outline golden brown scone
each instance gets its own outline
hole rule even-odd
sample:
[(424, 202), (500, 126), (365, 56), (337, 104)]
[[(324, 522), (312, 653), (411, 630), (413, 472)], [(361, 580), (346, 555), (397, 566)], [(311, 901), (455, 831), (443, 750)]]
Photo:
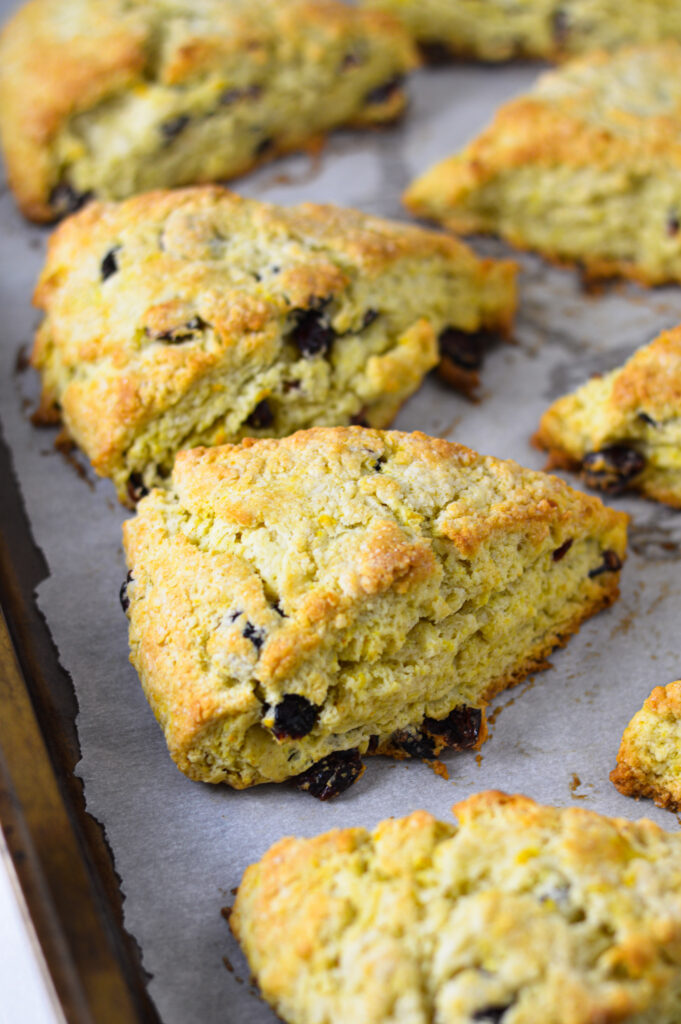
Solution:
[(347, 424), (356, 419), (384, 428), (437, 361), (438, 340), (465, 339), (475, 351), (475, 332), (486, 329), (507, 330), (516, 307), (515, 264), (478, 259), (466, 246), (441, 234), (335, 207), (307, 204), (286, 208), (241, 198), (216, 186), (147, 194), (116, 204), (94, 203), (62, 224), (53, 236), (34, 300), (46, 314), (36, 337), (32, 363), (42, 372), (41, 420), (63, 419), (69, 435), (87, 454), (99, 474), (112, 477), (122, 501), (130, 502), (168, 475), (178, 449), (235, 441), (244, 436), (284, 436), (306, 426)]
[(428, 436), (351, 427), (308, 430), (280, 440), (246, 440), (240, 445), (180, 452), (169, 489), (152, 491), (124, 527), (124, 544), (130, 573), (121, 597), (130, 619), (131, 658), (178, 767), (194, 779), (242, 787), (296, 776), (298, 784), (324, 799), (347, 787), (361, 770), (361, 755), (374, 752), (431, 759), (445, 746), (470, 747), (484, 739), (483, 709), (488, 698), (545, 665), (551, 649), (565, 642), (585, 618), (615, 600), (626, 541), (626, 517), (552, 477)]
[(527, 57), (557, 60), (596, 49), (614, 49), (625, 44), (647, 44), (681, 37), (681, 3), (676, 0), (538, 0), (457, 0), (362, 0), (363, 7), (395, 14), (427, 50), (440, 57), (443, 50), (456, 55), (471, 56), (488, 61), (502, 61), (519, 57)]
[(681, 508), (681, 326), (662, 334), (651, 343), (637, 351), (622, 367), (589, 381), (575, 392), (559, 399), (544, 414), (534, 441), (550, 452), (551, 465), (579, 468), (586, 484), (614, 495), (630, 488), (648, 497)]
[(593, 277), (619, 275), (651, 285), (681, 279), (681, 45), (671, 42), (655, 46), (623, 49), (614, 54), (596, 53), (541, 76), (532, 91), (501, 107), (491, 125), (459, 154), (437, 164), (413, 183), (406, 192), (405, 203), (416, 214), (442, 222), (457, 232), (488, 232), (498, 234), (516, 246), (537, 251), (558, 262), (577, 262)]
[(356, 10), (336, 0), (195, 0), (187, 6), (164, 0), (29, 0), (9, 21), (0, 39), (0, 129), (10, 183), (23, 212), (34, 220), (50, 220), (79, 208), (92, 194), (102, 199), (119, 199), (150, 189), (232, 178), (276, 154), (316, 145), (329, 130), (342, 125), (369, 126), (394, 120), (405, 107), (402, 76), (418, 62), (407, 32), (387, 15)]
[(657, 805), (672, 811), (681, 810), (681, 681), (675, 681), (664, 687), (656, 687), (633, 718), (625, 730), (617, 757), (617, 765), (610, 775), (611, 780), (620, 791), (627, 796), (652, 798)]
[(651, 822), (608, 818), (581, 808), (546, 808), (525, 797), (485, 791), (453, 807), (459, 827), (438, 821), (424, 811), (382, 822), (372, 833), (362, 828), (335, 830), (311, 839), (283, 838), (244, 873), (230, 920), (265, 999), (288, 1024), (614, 1024), (677, 1024), (681, 1018), (681, 835), (667, 833)]

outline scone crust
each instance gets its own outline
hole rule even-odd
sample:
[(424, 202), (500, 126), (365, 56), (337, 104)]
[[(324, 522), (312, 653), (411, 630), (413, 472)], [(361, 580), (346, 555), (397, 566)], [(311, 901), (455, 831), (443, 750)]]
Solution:
[[(478, 258), (463, 243), (434, 232), (331, 206), (308, 204), (287, 208), (241, 198), (215, 185), (144, 194), (119, 204), (93, 203), (61, 224), (50, 240), (47, 258), (33, 300), (47, 314), (36, 336), (32, 362), (43, 374), (42, 418), (63, 418), (70, 436), (84, 449), (99, 474), (112, 476), (124, 502), (130, 473), (144, 474), (146, 462), (164, 458), (168, 472), (176, 448), (236, 440), (247, 433), (283, 434), (316, 423), (348, 423), (354, 415), (366, 417), (371, 426), (385, 427), (437, 360), (437, 333), (448, 324), (472, 332), (484, 329), (508, 331), (516, 306), (515, 264)], [(286, 339), (298, 311), (313, 309), (337, 335), (328, 354), (294, 353)], [(255, 405), (266, 399), (281, 411), (281, 423), (246, 422)], [(205, 404), (203, 427), (195, 427), (190, 405)], [(330, 388), (339, 388), (338, 408), (329, 404)]]
[(599, 378), (594, 378), (575, 392), (558, 399), (543, 415), (534, 441), (549, 452), (550, 466), (579, 470), (587, 454), (614, 445), (624, 445), (639, 451), (646, 460), (642, 472), (630, 481), (629, 486), (650, 498), (677, 507), (681, 507), (681, 326), (664, 332), (649, 344), (641, 348), (621, 367)]
[[(545, 664), (549, 650), (564, 642), (585, 618), (617, 597), (618, 571), (602, 571), (604, 551), (624, 559), (626, 517), (554, 479), (425, 435), (351, 428), (305, 430), (283, 440), (244, 440), (240, 445), (180, 452), (169, 491), (155, 491), (140, 503), (136, 517), (124, 524), (124, 544), (131, 575), (128, 591), (132, 659), (177, 765), (192, 777), (241, 787), (297, 775), (335, 750), (398, 753), (405, 728), (415, 736), (425, 718), (441, 720), (460, 704), (481, 708), (489, 697)], [(292, 692), (320, 710), (317, 724), (301, 739), (273, 743), (271, 713)], [(515, 613), (505, 597), (506, 579), (510, 588), (532, 587), (526, 600), (547, 608), (515, 651)], [(456, 617), (466, 599), (472, 611)], [(480, 640), (464, 644), (480, 627)], [(523, 564), (531, 574), (518, 583)]]
[[(286, 59), (296, 52), (301, 60), (324, 60), (324, 46), (336, 48), (342, 40), (381, 55), (378, 64), (397, 77), (417, 65), (418, 59), (407, 33), (396, 20), (379, 12), (357, 11), (336, 0), (234, 0), (198, 0), (193, 20), (165, 0), (100, 0), (96, 5), (80, 0), (29, 0), (11, 17), (0, 37), (0, 128), (11, 187), (25, 215), (37, 221), (56, 219), (49, 193), (61, 181), (57, 140), (61, 131), (74, 119), (99, 107), (110, 109), (126, 94), (157, 88), (171, 90), (201, 89), (202, 80), (224, 81), (224, 88), (248, 89), (276, 50)], [(229, 173), (207, 171), (190, 179), (156, 182), (157, 187), (233, 176), (278, 152), (318, 143), (325, 131), (307, 132), (288, 142), (275, 140), (266, 154), (256, 154)], [(337, 122), (362, 126), (396, 119), (405, 104), (405, 94), (397, 88), (372, 110), (361, 106)], [(69, 146), (77, 160), (77, 142)]]
[(635, 822), (605, 817), (584, 809), (543, 807), (524, 797), (486, 791), (454, 806), (458, 827), (438, 821), (425, 811), (382, 822), (372, 833), (362, 828), (338, 829), (310, 839), (283, 838), (244, 873), (230, 921), (265, 998), (285, 1020), (303, 1024), (318, 1020), (380, 1024), (398, 1020), (439, 1020), (467, 1024), (487, 1019), (512, 1024), (588, 1024), (645, 1021), (673, 1024), (678, 1018), (681, 923), (679, 837), (645, 820)]
[(674, 812), (681, 810), (681, 774), (678, 763), (679, 739), (681, 732), (681, 681), (677, 680), (665, 686), (657, 686), (645, 701), (640, 711), (636, 713), (624, 732), (617, 757), (617, 763), (610, 775), (611, 782), (626, 796), (649, 798), (658, 806)]
[[(578, 262), (588, 278), (622, 276), (646, 285), (655, 285), (681, 277), (677, 238), (671, 226), (681, 192), (677, 187), (681, 170), (681, 94), (677, 71), (681, 53), (681, 44), (672, 41), (644, 47), (626, 47), (616, 53), (596, 52), (541, 76), (532, 91), (502, 106), (486, 129), (461, 152), (435, 165), (412, 183), (404, 195), (405, 206), (417, 215), (435, 219), (458, 233), (498, 232), (517, 249), (537, 251), (560, 266)], [(532, 172), (536, 194), (541, 197), (545, 176), (557, 170), (579, 174), (582, 189), (593, 175), (605, 180), (618, 174), (635, 182), (653, 182), (663, 174), (670, 201), (659, 227), (659, 252), (655, 261), (639, 258), (618, 259), (605, 253), (596, 241), (587, 240), (579, 253), (566, 253), (560, 242), (560, 217), (556, 225), (555, 242), (545, 241), (539, 246), (528, 241), (522, 226), (514, 225), (494, 211), (487, 213), (476, 206), (487, 186), (513, 180), (514, 171)]]

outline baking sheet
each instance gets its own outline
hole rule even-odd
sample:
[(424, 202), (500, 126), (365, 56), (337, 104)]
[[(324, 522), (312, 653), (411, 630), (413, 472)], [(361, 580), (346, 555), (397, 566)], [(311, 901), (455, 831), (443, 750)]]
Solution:
[[(32, 428), (28, 416), (37, 394), (36, 376), (20, 367), (38, 317), (28, 302), (43, 257), (48, 231), (23, 223), (6, 191), (0, 197), (0, 277), (3, 329), (0, 344), (0, 414), (34, 533), (51, 571), (36, 595), (77, 694), (82, 758), (79, 767), (89, 811), (104, 825), (124, 894), (125, 925), (140, 944), (153, 998), (165, 1024), (270, 1023), (276, 1019), (256, 995), (245, 963), (221, 916), (246, 865), (284, 834), (311, 835), (335, 826), (367, 825), (423, 807), (446, 819), (453, 803), (480, 789), (497, 788), (564, 805), (571, 803), (633, 818), (646, 814), (672, 830), (678, 827), (674, 816), (620, 796), (608, 781), (623, 728), (653, 686), (681, 676), (681, 514), (632, 497), (612, 502), (632, 514), (631, 549), (619, 604), (587, 623), (547, 670), (495, 701), (490, 739), (480, 753), (443, 755), (451, 779), (438, 778), (425, 764), (372, 759), (363, 778), (347, 794), (326, 806), (287, 786), (268, 786), (240, 793), (190, 782), (175, 769), (127, 657), (126, 623), (117, 595), (125, 572), (119, 532), (125, 511), (117, 504), (111, 484), (78, 474), (53, 448), (55, 432)], [(395, 425), (460, 440), (479, 450), (541, 468), (544, 459), (528, 441), (549, 401), (594, 373), (613, 367), (662, 328), (681, 322), (681, 290), (616, 286), (594, 296), (585, 294), (575, 273), (551, 269), (534, 257), (522, 257), (521, 306), (514, 345), (501, 345), (489, 356), (484, 372), (484, 401), (475, 406), (430, 379), (402, 411)], [(403, 217), (398, 196), (411, 177), (454, 149), (487, 121), (496, 106), (532, 83), (537, 67), (484, 68), (465, 65), (417, 73), (412, 82), (413, 103), (405, 122), (390, 132), (336, 135), (318, 163), (301, 156), (282, 161), (238, 183), (243, 194), (288, 203), (309, 199), (343, 203), (383, 215)], [(503, 255), (503, 246), (486, 240), (479, 249)]]

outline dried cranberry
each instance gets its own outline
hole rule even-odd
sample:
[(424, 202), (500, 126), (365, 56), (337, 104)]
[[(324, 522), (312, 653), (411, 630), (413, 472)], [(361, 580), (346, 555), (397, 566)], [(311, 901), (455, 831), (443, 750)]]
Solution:
[(305, 358), (310, 358), (327, 352), (331, 347), (336, 335), (322, 309), (318, 308), (294, 309), (291, 315), (294, 322), (294, 326), (290, 334), (290, 338)]
[(561, 545), (558, 548), (554, 550), (552, 557), (554, 562), (560, 562), (570, 549), (573, 543), (573, 539), (570, 538)]
[(89, 201), (93, 198), (93, 191), (79, 192), (66, 182), (62, 182), (54, 187), (51, 191), (49, 197), (49, 203), (56, 216), (60, 217), (77, 212)]
[(364, 770), (364, 766), (361, 760), (358, 749), (334, 752), (328, 755), (299, 775), (294, 780), (298, 788), (308, 792), (315, 797), (323, 801), (333, 798), (348, 789), (360, 777)]
[(613, 550), (606, 550), (603, 554), (603, 561), (601, 565), (589, 572), (589, 578), (594, 578), (606, 572), (616, 572), (622, 569), (622, 562), (618, 555)]
[(438, 337), (440, 354), (449, 359), (458, 366), (466, 370), (479, 370), (484, 360), (487, 335), (483, 332), (471, 334), (452, 327), (446, 327)]
[(133, 580), (133, 576), (132, 571), (128, 571), (126, 578), (120, 589), (119, 596), (120, 601), (123, 611), (127, 612), (130, 604), (130, 600), (127, 593), (129, 583)]
[(104, 281), (117, 272), (119, 268), (116, 256), (116, 253), (120, 250), (121, 246), (115, 246), (107, 252), (102, 260), (100, 269), (101, 275), (101, 280)]
[(390, 736), (390, 746), (395, 749), (404, 753), (410, 757), (424, 759), (431, 759), (435, 757), (435, 746), (432, 736), (415, 729), (411, 728), (397, 731)]
[(442, 41), (434, 40), (423, 40), (419, 42), (419, 47), (426, 62), (433, 65), (444, 65), (451, 64), (453, 59), (453, 52)]
[(135, 504), (143, 497), (150, 492), (144, 483), (141, 473), (133, 472), (130, 476), (127, 483), (127, 492), (130, 499)]
[(568, 43), (570, 26), (567, 12), (563, 9), (559, 8), (554, 14), (552, 18), (552, 30), (553, 38), (558, 48), (562, 48)]
[(360, 66), (364, 63), (364, 58), (355, 52), (350, 52), (344, 56), (340, 64), (339, 69), (340, 72), (344, 72)]
[(472, 1020), (484, 1024), (501, 1024), (506, 1013), (510, 1009), (512, 1004), (506, 1005), (495, 1005), (489, 1006), (474, 1012), (472, 1016)]
[(286, 694), (274, 710), (274, 724), (272, 730), (277, 739), (283, 739), (287, 738), (298, 739), (307, 735), (313, 728), (319, 716), (320, 708), (312, 703), (303, 696), (295, 694)]
[(262, 94), (262, 87), (254, 84), (243, 88), (230, 88), (225, 90), (220, 94), (219, 101), (220, 105), (230, 105), (242, 100), (254, 100), (259, 98)]
[(165, 121), (160, 124), (159, 129), (167, 143), (171, 141), (184, 131), (191, 119), (189, 115), (182, 114)]
[(267, 399), (263, 399), (255, 407), (245, 421), (247, 425), (256, 429), (262, 429), (270, 427), (274, 421), (274, 414), (270, 405)]
[(170, 344), (180, 344), (192, 339), (196, 333), (205, 330), (211, 326), (198, 315), (192, 318), (184, 324), (179, 325), (159, 334), (152, 335), (155, 340)]
[(256, 627), (248, 620), (242, 632), (243, 637), (251, 641), (251, 642), (258, 650), (263, 646), (266, 637), (266, 633), (264, 629)]
[(623, 444), (615, 444), (604, 448), (598, 451), (588, 453), (584, 458), (582, 464), (582, 475), (587, 485), (610, 494), (619, 494), (624, 490), (632, 479), (642, 472), (645, 466), (645, 458), (635, 449)]
[(364, 98), (364, 103), (368, 105), (381, 104), (390, 100), (402, 87), (404, 80), (404, 76), (398, 75), (371, 90)]
[(254, 149), (253, 154), (256, 159), (264, 156), (272, 151), (274, 147), (274, 139), (271, 137), (265, 137), (258, 142)]
[(447, 745), (458, 750), (469, 749), (475, 746), (480, 734), (482, 722), (482, 709), (464, 705), (459, 705), (453, 709), (446, 718), (439, 720), (428, 717), (424, 719), (423, 726), (430, 734), (443, 737)]

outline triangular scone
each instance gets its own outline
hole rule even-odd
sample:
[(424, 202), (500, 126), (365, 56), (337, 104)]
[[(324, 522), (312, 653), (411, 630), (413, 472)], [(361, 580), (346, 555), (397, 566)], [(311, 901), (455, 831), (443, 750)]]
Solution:
[(645, 701), (640, 711), (636, 713), (625, 730), (617, 757), (617, 765), (610, 775), (611, 780), (620, 791), (627, 796), (652, 798), (658, 806), (674, 811), (681, 809), (681, 681), (676, 681), (664, 687), (656, 687)]
[(338, 829), (310, 839), (283, 838), (245, 872), (229, 919), (265, 999), (290, 1024), (649, 1024), (678, 1024), (681, 1001), (681, 838), (644, 819), (636, 822), (602, 816), (584, 808), (546, 808), (524, 797), (484, 791), (453, 807), (459, 826), (439, 821), (424, 811), (382, 822), (372, 833), (363, 828)]
[(116, 200), (151, 189), (230, 179), (279, 153), (319, 146), (326, 132), (343, 125), (362, 127), (391, 122), (405, 109), (404, 74), (419, 63), (410, 38), (398, 21), (377, 12), (363, 12), (337, 0), (193, 0), (185, 4), (164, 0), (29, 0), (10, 18), (0, 38), (0, 129), (10, 184), (25, 215), (36, 220), (50, 220), (71, 212), (93, 197)]
[(681, 507), (681, 327), (664, 333), (651, 343), (637, 351), (622, 367), (589, 381), (575, 392), (556, 401), (543, 416), (534, 441), (551, 453), (551, 466), (581, 469), (582, 477), (588, 485), (612, 494), (631, 488), (649, 497), (676, 507)]
[(405, 195), (406, 205), (416, 214), (440, 221), (456, 231), (497, 233), (518, 247), (536, 250), (551, 259), (579, 263), (592, 276), (623, 275), (649, 285), (681, 279), (681, 45), (671, 42), (665, 45), (626, 49), (611, 55), (599, 52), (541, 76), (533, 90), (501, 107), (491, 125), (459, 154), (436, 165), (412, 184)]
[(178, 766), (192, 778), (242, 787), (293, 777), (318, 796), (330, 796), (355, 778), (365, 752), (433, 758), (444, 745), (472, 746), (484, 739), (483, 709), (488, 698), (545, 665), (547, 656), (589, 616), (615, 600), (625, 547), (626, 517), (553, 477), (425, 435), (352, 428), (312, 429), (281, 440), (246, 440), (240, 445), (180, 452), (169, 488), (156, 490), (140, 502), (136, 516), (124, 524), (124, 542), (130, 574), (122, 596), (130, 621), (131, 657)]
[(625, 44), (646, 44), (681, 37), (681, 7), (677, 0), (628, 0), (618, 3), (614, 0), (537, 0), (509, 5), (509, 0), (361, 0), (364, 7), (393, 14), (400, 19), (429, 54), (441, 59), (443, 52), (490, 61), (501, 61), (522, 57), (557, 60), (596, 49), (614, 49)]
[(438, 360), (438, 338), (446, 351), (463, 335), (474, 348), (476, 331), (508, 328), (515, 309), (515, 264), (479, 259), (465, 245), (442, 234), (332, 206), (306, 204), (286, 208), (242, 198), (214, 185), (178, 191), (150, 193), (118, 204), (93, 204), (61, 225), (52, 239), (34, 301), (46, 314), (36, 337), (32, 361), (43, 376), (42, 418), (62, 417), (69, 436), (86, 452), (98, 474), (112, 477), (122, 501), (130, 503), (168, 474), (178, 449), (236, 441), (244, 436), (284, 436), (306, 426), (360, 423), (384, 428)]

